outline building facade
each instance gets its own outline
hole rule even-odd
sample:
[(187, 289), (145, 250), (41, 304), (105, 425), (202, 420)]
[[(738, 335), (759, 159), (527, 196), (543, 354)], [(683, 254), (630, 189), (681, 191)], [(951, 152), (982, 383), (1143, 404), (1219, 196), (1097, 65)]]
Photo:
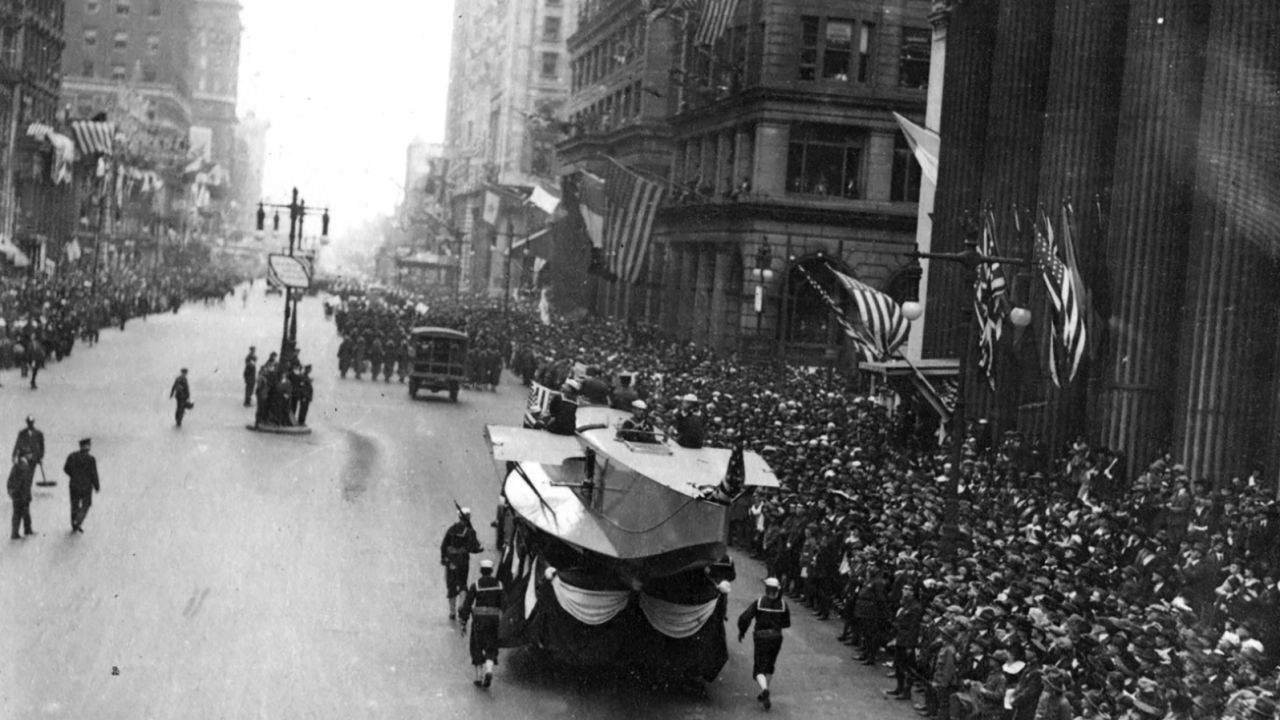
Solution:
[[(1075, 380), (1058, 389), (1046, 372), (1052, 317), (1039, 279), (1024, 271), (1014, 282), (1014, 294), (1034, 312), (1032, 331), (1007, 338), (997, 359), (997, 391), (970, 381), (969, 404), (1001, 427), (1016, 427), (1047, 438), (1052, 453), (1077, 436), (1125, 452), (1137, 468), (1168, 450), (1196, 476), (1218, 480), (1260, 469), (1275, 477), (1280, 461), (1274, 435), (1280, 422), (1280, 374), (1277, 370), (1277, 237), (1280, 233), (1276, 148), (1280, 146), (1280, 109), (1273, 90), (1280, 82), (1280, 5), (1266, 0), (967, 0), (949, 8), (941, 153), (933, 239), (935, 249), (954, 252), (963, 245), (963, 216), (983, 206), (1057, 209), (1069, 201), (1077, 208), (1074, 236), (1091, 305), (1089, 358)], [(930, 269), (925, 354), (954, 357), (973, 345), (956, 333), (959, 307), (970, 300), (956, 272), (935, 263)], [(1030, 239), (1013, 231), (1008, 213), (1002, 213), (1008, 253), (1029, 256)]]
[[(263, 184), (266, 156), (267, 135), (271, 127), (269, 121), (257, 117), (253, 112), (249, 112), (235, 125), (236, 152), (232, 165), (232, 185), (235, 189), (235, 195), (240, 209), (252, 209), (264, 197)], [(250, 212), (240, 212), (234, 216), (235, 225), (243, 237), (253, 233), (254, 214)]]
[[(445, 147), (448, 168), (446, 209), (462, 262), (459, 284), (472, 290), (500, 293), (508, 287), (514, 261), (511, 247), (537, 230), (546, 218), (523, 204), (536, 183), (554, 183), (556, 122), (569, 95), (569, 71), (565, 40), (575, 31), (577, 0), (458, 0), (455, 5)], [(486, 197), (497, 212), (484, 219)]]

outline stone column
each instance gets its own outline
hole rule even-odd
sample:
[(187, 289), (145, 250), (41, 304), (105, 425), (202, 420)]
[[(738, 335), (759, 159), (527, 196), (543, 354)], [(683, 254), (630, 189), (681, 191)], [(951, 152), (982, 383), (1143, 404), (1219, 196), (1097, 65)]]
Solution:
[[(736, 162), (736, 154), (734, 150), (734, 136), (731, 130), (717, 133), (716, 138), (718, 146), (716, 168), (715, 185), (717, 198), (732, 190), (733, 182), (733, 167)], [(729, 162), (732, 155), (733, 161)]]
[(785, 123), (769, 122), (760, 122), (756, 127), (755, 161), (753, 176), (754, 192), (768, 195), (779, 196), (785, 193), (789, 134), (789, 128)]
[(718, 351), (726, 351), (725, 340), (728, 332), (726, 311), (729, 305), (729, 273), (732, 266), (731, 250), (732, 246), (721, 244), (710, 249), (713, 266), (712, 271), (713, 275), (709, 301), (710, 320), (709, 331), (709, 344)]
[(894, 159), (894, 133), (871, 131), (869, 135), (867, 145), (867, 157), (865, 163), (867, 170), (864, 196), (867, 200), (882, 201), (889, 201), (892, 182), (892, 171)]
[(738, 187), (746, 178), (754, 188), (756, 180), (752, 177), (754, 169), (754, 139), (749, 126), (740, 126), (736, 131), (736, 141), (735, 164), (732, 180), (734, 189)]
[(693, 338), (696, 321), (695, 314), (695, 302), (696, 294), (698, 261), (696, 244), (688, 243), (681, 245), (682, 283), (679, 295), (680, 299), (677, 314), (679, 321), (679, 335), (681, 340), (687, 341)]
[(1213, 0), (1207, 45), (1188, 262), (1188, 286), (1182, 323), (1174, 451), (1185, 461), (1192, 476), (1220, 479), (1249, 472), (1252, 465), (1264, 459), (1275, 440), (1271, 405), (1278, 363), (1272, 353), (1277, 326), (1277, 271), (1274, 256), (1280, 200), (1274, 195), (1280, 179), (1280, 104), (1274, 85), (1280, 73), (1280, 5), (1271, 0)]
[(1184, 295), (1189, 215), (1194, 180), (1193, 155), (1203, 76), (1204, 20), (1193, 11), (1202, 0), (1131, 0), (1115, 149), (1114, 174), (1105, 248), (1109, 277), (1094, 292), (1095, 305), (1105, 298), (1106, 284), (1111, 287), (1111, 318), (1106, 327), (1093, 327), (1094, 340), (1104, 342), (1106, 375), (1098, 402), (1100, 407), (1099, 443), (1125, 452), (1133, 469), (1144, 467), (1171, 441), (1175, 367), (1180, 337), (1178, 322)]
[[(934, 252), (955, 252), (963, 247), (963, 234), (958, 222), (964, 210), (978, 206), (981, 187), (974, 181), (982, 172), (996, 23), (998, 0), (970, 0), (952, 9), (947, 32), (947, 64), (944, 71), (947, 100), (942, 111), (940, 133), (947, 140), (941, 145), (932, 242)], [(955, 329), (959, 321), (959, 300), (968, 294), (960, 288), (961, 271), (950, 262), (929, 263), (929, 296), (926, 300), (929, 317), (924, 329), (923, 354), (925, 358), (955, 358), (958, 346)], [(781, 166), (785, 172), (785, 146)]]
[[(1059, 238), (1070, 231), (1085, 284), (1103, 318), (1109, 316), (1105, 250), (1100, 211), (1112, 179), (1122, 76), (1115, 68), (1123, 67), (1129, 0), (1086, 0), (1059, 4), (1053, 23), (1053, 38), (1043, 128), (1038, 203), (1050, 213)], [(1086, 358), (1072, 383), (1055, 389), (1040, 354), (1024, 344), (1020, 352), (1007, 355), (1010, 381), (1026, 378), (1029, 400), (1048, 399), (1042, 412), (1025, 413), (1023, 423), (1037, 429), (1048, 447), (1060, 447), (1082, 433), (1096, 444), (1099, 424), (1087, 422), (1086, 404), (1105, 384), (1105, 358), (1094, 364)], [(1030, 306), (1038, 316), (1033, 337), (1045, 349), (1054, 324), (1037, 270), (1026, 268), (1019, 272), (1041, 301)], [(1095, 322), (1091, 314), (1086, 320), (1092, 352), (1102, 347), (1106, 320)], [(1027, 257), (1031, 235), (1026, 234), (1015, 247), (1000, 248)], [(1069, 199), (1074, 210), (1072, 227), (1064, 228), (1063, 203)], [(1000, 400), (1012, 399), (1014, 392), (1005, 392)]]
[(714, 269), (714, 249), (705, 243), (698, 243), (695, 251), (696, 261), (694, 294), (692, 339), (697, 344), (704, 345), (709, 342), (710, 303)]

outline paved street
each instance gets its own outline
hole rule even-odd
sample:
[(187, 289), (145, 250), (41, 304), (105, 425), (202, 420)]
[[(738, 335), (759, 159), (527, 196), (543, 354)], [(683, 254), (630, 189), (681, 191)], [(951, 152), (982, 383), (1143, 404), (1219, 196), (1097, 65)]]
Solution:
[[(457, 406), (429, 395), (411, 403), (402, 385), (337, 380), (333, 357), (337, 341), (314, 298), (304, 302), (300, 332), (305, 360), (315, 364), (317, 398), (310, 437), (284, 437), (248, 432), (251, 411), (241, 407), (241, 368), (248, 345), (256, 343), (261, 358), (278, 345), (281, 299), (255, 295), (244, 309), (238, 299), (224, 308), (193, 307), (103, 333), (101, 343), (47, 369), (34, 392), (12, 370), (0, 376), (0, 441), (8, 443), (29, 412), (47, 435), (46, 470), (59, 486), (37, 493), (32, 510), (37, 536), (0, 545), (0, 718), (150, 719), (247, 718), (731, 718), (756, 714), (748, 644), (732, 643), (730, 663), (705, 698), (685, 696), (623, 678), (557, 671), (529, 653), (505, 653), (492, 692), (473, 689), (465, 645), (446, 616), (437, 543), (454, 515), (453, 500), (472, 507), (486, 543), (498, 479), (482, 438), (483, 423), (517, 421), (524, 391), (510, 380), (496, 393), (464, 391)], [(839, 627), (799, 609), (781, 659), (772, 716), (815, 718), (915, 718), (906, 705), (883, 699), (883, 668), (864, 668), (834, 639)], [(70, 536), (63, 459), (85, 435), (91, 436), (103, 483), (81, 535)], [(174, 429), (168, 387), (181, 366), (189, 367), (195, 407), (182, 429)], [(760, 587), (756, 564), (742, 559), (731, 612), (735, 616)]]

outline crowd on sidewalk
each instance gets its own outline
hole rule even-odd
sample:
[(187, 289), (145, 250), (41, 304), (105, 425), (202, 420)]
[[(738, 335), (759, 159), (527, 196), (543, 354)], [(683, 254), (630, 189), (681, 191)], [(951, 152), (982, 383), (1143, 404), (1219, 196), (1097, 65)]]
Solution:
[(518, 376), (557, 389), (574, 368), (593, 367), (598, 378), (629, 378), (634, 392), (646, 401), (655, 424), (673, 424), (683, 398), (693, 395), (704, 418), (708, 445), (729, 446), (740, 436), (775, 469), (783, 487), (735, 503), (734, 539), (762, 559), (795, 601), (811, 606), (817, 617), (843, 620), (839, 638), (857, 647), (857, 658), (872, 665), (891, 659), (895, 685), (885, 691), (904, 700), (918, 697), (917, 711), (934, 719), (1274, 719), (1280, 650), (1280, 517), (1275, 487), (1260, 474), (1193, 477), (1171, 456), (1156, 459), (1127, 481), (1119, 454), (1089, 448), (1082, 440), (1057, 452), (1037, 453), (1017, 442), (968, 437), (958, 479), (959, 546), (943, 542), (951, 468), (946, 456), (912, 418), (850, 393), (846, 375), (773, 366), (762, 368), (664, 338), (657, 328), (578, 317), (542, 324), (534, 311), (503, 312), (493, 301), (391, 295), (386, 307), (429, 306), (416, 322), (453, 326), (495, 346)]

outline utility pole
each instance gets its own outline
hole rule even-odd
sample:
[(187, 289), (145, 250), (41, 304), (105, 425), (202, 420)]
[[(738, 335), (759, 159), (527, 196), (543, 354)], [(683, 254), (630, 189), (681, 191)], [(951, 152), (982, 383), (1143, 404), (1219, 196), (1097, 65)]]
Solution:
[[(257, 213), (257, 230), (264, 230), (267, 207), (277, 210), (273, 217), (273, 230), (278, 231), (280, 222), (279, 210), (287, 210), (289, 214), (288, 249), (288, 257), (294, 258), (296, 246), (301, 244), (304, 222), (306, 214), (321, 212), (322, 237), (328, 236), (330, 218), (328, 208), (307, 208), (304, 200), (300, 200), (298, 188), (292, 188), (291, 200), (287, 205), (271, 204), (260, 202)], [(286, 284), (283, 289), (285, 298), (280, 356), (281, 365), (287, 367), (289, 358), (296, 356), (297, 344), (297, 303), (300, 298), (294, 294), (293, 289)]]

